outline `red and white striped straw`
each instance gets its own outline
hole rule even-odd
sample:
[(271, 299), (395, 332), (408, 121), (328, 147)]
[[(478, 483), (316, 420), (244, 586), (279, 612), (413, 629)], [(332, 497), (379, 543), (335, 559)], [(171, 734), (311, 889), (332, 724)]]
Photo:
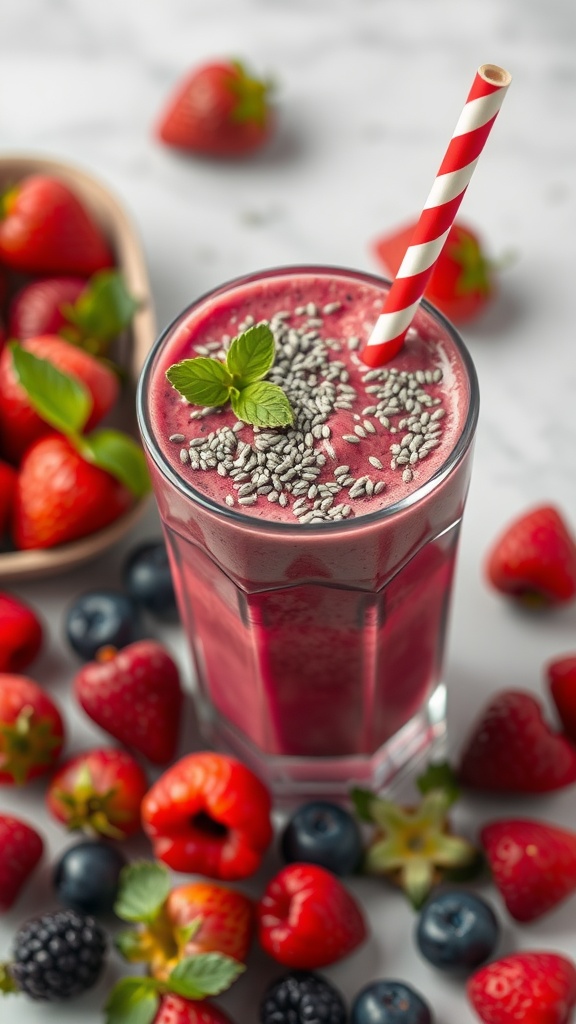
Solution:
[(485, 144), (496, 118), (512, 77), (505, 69), (487, 63), (478, 69), (466, 102), (403, 260), (385, 301), (381, 313), (361, 354), (363, 361), (371, 367), (378, 367), (389, 361), (400, 351), (407, 331), (412, 321)]

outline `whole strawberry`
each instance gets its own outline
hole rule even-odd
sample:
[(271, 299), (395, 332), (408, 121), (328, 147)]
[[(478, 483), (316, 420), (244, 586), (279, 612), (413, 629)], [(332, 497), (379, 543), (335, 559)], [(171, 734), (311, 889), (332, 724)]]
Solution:
[(480, 836), (490, 866), (492, 877), (502, 896), (509, 912), (516, 920), (524, 922), (535, 920), (562, 902), (576, 890), (576, 834), (543, 822), (521, 819), (511, 819), (490, 823), (483, 827)]
[(140, 830), (140, 806), (148, 787), (146, 775), (140, 766), (127, 752), (113, 748), (101, 748), (76, 756), (64, 764), (52, 778), (46, 796), (47, 806), (51, 815), (72, 830), (81, 829), (121, 841)]
[(540, 703), (532, 694), (518, 690), (505, 690), (495, 695), (474, 726), (464, 745), (459, 768), (459, 778), (463, 785), (487, 791), (517, 793), (544, 793), (572, 784), (576, 779), (576, 749), (561, 735), (554, 733), (545, 721)]
[(142, 640), (130, 644), (119, 651), (105, 647), (95, 661), (86, 664), (77, 674), (74, 681), (74, 690), (77, 700), (93, 721), (122, 743), (138, 751), (154, 764), (164, 764), (174, 757), (179, 735), (183, 698), (178, 669), (172, 658), (162, 645), (152, 640)]
[(576, 655), (569, 655), (553, 660), (547, 667), (547, 675), (550, 692), (555, 704), (565, 733), (572, 741), (576, 743)]
[(85, 205), (64, 182), (50, 175), (35, 174), (27, 177), (3, 194), (0, 209), (0, 258), (6, 266), (29, 273), (48, 274), (68, 274), (88, 276), (98, 270), (113, 265), (112, 253), (102, 231)]
[(552, 952), (527, 951), (501, 958), (478, 970), (467, 982), (467, 993), (471, 1004), (481, 1020), (487, 1024), (568, 1024), (572, 1009), (576, 1003), (576, 969), (571, 960)]
[(531, 607), (547, 606), (571, 601), (576, 596), (576, 544), (572, 534), (558, 510), (550, 506), (542, 506), (534, 509), (512, 522), (494, 544), (487, 559), (486, 570), (488, 579), (497, 590)]
[[(173, 993), (168, 993), (157, 997), (156, 1008), (151, 1010), (152, 1015), (134, 1019), (145, 1021), (149, 1024), (235, 1024), (223, 1010), (206, 1001), (191, 1001)], [(127, 979), (132, 985), (118, 985), (107, 1005), (105, 1024), (125, 1024), (127, 1012), (140, 1002), (144, 1003), (146, 999), (145, 988), (139, 983), (140, 979)], [(152, 999), (148, 992), (148, 1000)]]
[(51, 434), (35, 442), (26, 452), (19, 470), (13, 513), (13, 540), (18, 549), (48, 548), (75, 540), (102, 529), (127, 511), (134, 502), (130, 491), (104, 470), (86, 461), (65, 437), (57, 434)]
[(57, 761), (64, 743), (64, 725), (59, 711), (52, 699), (33, 681), (21, 675), (0, 674), (0, 783), (13, 784), (22, 784), (50, 771)]
[(362, 911), (351, 894), (336, 876), (317, 865), (298, 863), (286, 866), (272, 879), (258, 905), (259, 941), (265, 951), (276, 960), (287, 967), (311, 970), (331, 964), (353, 952), (366, 939), (367, 931)]
[(187, 151), (225, 158), (245, 156), (260, 148), (270, 136), (273, 128), (273, 120), (269, 104), (270, 87), (265, 83), (250, 76), (242, 64), (236, 61), (209, 63), (194, 70), (181, 82), (164, 111), (156, 128), (157, 137), (167, 145)]
[(41, 837), (30, 825), (11, 815), (0, 814), (0, 912), (8, 910), (16, 900), (21, 890), (41, 859), (44, 845)]
[(73, 305), (86, 287), (86, 279), (82, 277), (47, 277), (27, 283), (14, 295), (9, 305), (8, 318), (9, 337), (21, 340), (47, 335), (59, 335), (62, 328), (70, 325), (65, 314), (66, 307)]
[[(26, 352), (46, 361), (84, 386), (89, 395), (90, 412), (83, 430), (89, 431), (99, 423), (115, 404), (119, 395), (119, 382), (116, 373), (103, 363), (74, 345), (55, 335), (45, 335), (26, 340), (21, 347)], [(28, 393), (22, 385), (16, 372), (12, 350), (9, 345), (0, 356), (0, 442), (5, 453), (13, 462), (18, 463), (31, 444), (54, 429), (37, 412)]]
[(0, 672), (15, 673), (21, 672), (36, 658), (42, 646), (43, 632), (41, 622), (33, 609), (15, 596), (0, 592)]
[(199, 873), (222, 880), (233, 880), (247, 877), (257, 870), (272, 839), (271, 813), (271, 798), (265, 786), (251, 770), (235, 758), (211, 752), (199, 752), (184, 757), (166, 771), (151, 788), (142, 805), (143, 826), (153, 845), (155, 856), (176, 871)]

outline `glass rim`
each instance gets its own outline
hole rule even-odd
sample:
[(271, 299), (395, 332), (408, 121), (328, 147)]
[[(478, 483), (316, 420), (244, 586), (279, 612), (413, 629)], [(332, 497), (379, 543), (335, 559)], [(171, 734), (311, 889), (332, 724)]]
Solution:
[(260, 518), (219, 503), (187, 482), (175, 471), (157, 443), (152, 430), (148, 399), (148, 385), (156, 359), (168, 338), (186, 317), (205, 302), (238, 287), (269, 278), (293, 275), (316, 275), (323, 274), (354, 278), (367, 284), (390, 287), (390, 280), (382, 276), (356, 269), (335, 265), (315, 264), (277, 266), (237, 276), (204, 293), (190, 303), (168, 323), (148, 352), (138, 380), (136, 396), (137, 421), (143, 442), (149, 455), (164, 478), (183, 495), (208, 512), (226, 520), (232, 525), (262, 532), (289, 534), (325, 534), (364, 528), (396, 515), (421, 501), (441, 484), (460, 463), (473, 441), (479, 413), (479, 385), (474, 363), (459, 333), (454, 326), (439, 310), (423, 298), (420, 305), (447, 333), (457, 350), (467, 374), (470, 390), (468, 411), (459, 437), (443, 463), (429, 479), (409, 494), (384, 508), (341, 521), (300, 524)]

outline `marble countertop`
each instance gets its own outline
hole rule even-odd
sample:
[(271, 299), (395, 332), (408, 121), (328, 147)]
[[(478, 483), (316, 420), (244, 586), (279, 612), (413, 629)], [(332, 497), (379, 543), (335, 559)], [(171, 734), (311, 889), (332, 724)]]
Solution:
[[(490, 693), (507, 686), (544, 693), (543, 666), (550, 658), (576, 649), (576, 605), (544, 617), (526, 618), (507, 607), (483, 582), (482, 561), (489, 544), (506, 521), (535, 503), (554, 502), (576, 528), (576, 367), (573, 306), (576, 266), (576, 136), (571, 126), (576, 105), (576, 7), (568, 0), (287, 0), (125, 0), (111, 5), (82, 0), (4, 0), (0, 49), (0, 156), (23, 152), (68, 160), (97, 176), (114, 191), (137, 223), (148, 262), (159, 325), (164, 325), (189, 301), (228, 278), (270, 265), (326, 262), (377, 271), (369, 244), (380, 232), (419, 214), (478, 65), (491, 61), (511, 71), (513, 83), (463, 204), (461, 217), (480, 228), (490, 254), (507, 262), (499, 295), (485, 316), (463, 332), (479, 372), (482, 402), (474, 469), (459, 557), (447, 661), (451, 739), (454, 746)], [(278, 132), (270, 147), (250, 161), (222, 164), (178, 156), (155, 143), (150, 129), (170, 89), (181, 74), (202, 60), (221, 55), (239, 56), (277, 82)], [(461, 983), (438, 976), (417, 957), (412, 940), (413, 916), (400, 897), (374, 882), (358, 881), (353, 886), (366, 899), (374, 935), (364, 949), (328, 972), (350, 998), (367, 981), (379, 976), (403, 977), (421, 990), (434, 1007), (437, 1024), (473, 1024)], [(65, 649), (62, 626), (65, 607), (85, 586), (116, 585), (125, 543), (95, 566), (51, 581), (12, 588), (38, 607), (50, 626), (50, 642), (33, 672), (62, 696), (77, 665)], [(506, 922), (502, 949), (554, 948), (576, 956), (573, 900), (531, 927), (512, 927), (492, 889), (487, 891)], [(0, 1011), (5, 1024), (101, 1023), (101, 1005), (115, 968), (83, 1002), (55, 1008), (7, 1000)], [(575, 789), (545, 799), (521, 802), (469, 801), (461, 814), (471, 822), (517, 813), (568, 824), (574, 821)], [(239, 1024), (257, 1024), (257, 1001), (265, 979), (279, 972), (255, 958), (256, 965), (221, 1002)], [(19, 793), (3, 790), (0, 804), (40, 821), (53, 859), (67, 840), (41, 811), (41, 786)], [(0, 957), (8, 951), (10, 934), (25, 914), (50, 905), (45, 886), (47, 865), (17, 907), (0, 921)], [(75, 751), (101, 737), (71, 707), (68, 712)], [(178, 628), (161, 634), (190, 671)], [(159, 527), (152, 509), (137, 535), (157, 536)]]

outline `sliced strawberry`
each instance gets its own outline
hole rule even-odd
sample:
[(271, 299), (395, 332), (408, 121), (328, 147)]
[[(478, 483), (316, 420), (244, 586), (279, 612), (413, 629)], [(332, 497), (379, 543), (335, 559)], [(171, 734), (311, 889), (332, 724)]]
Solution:
[(576, 543), (560, 513), (553, 506), (540, 506), (514, 520), (497, 540), (490, 551), (486, 565), (488, 579), (496, 589), (531, 606), (556, 604), (571, 601), (576, 594)]
[(571, 960), (552, 952), (527, 951), (501, 958), (478, 970), (467, 982), (467, 993), (471, 1004), (481, 1020), (487, 1024), (568, 1024), (572, 1009), (576, 1003), (576, 969)]

